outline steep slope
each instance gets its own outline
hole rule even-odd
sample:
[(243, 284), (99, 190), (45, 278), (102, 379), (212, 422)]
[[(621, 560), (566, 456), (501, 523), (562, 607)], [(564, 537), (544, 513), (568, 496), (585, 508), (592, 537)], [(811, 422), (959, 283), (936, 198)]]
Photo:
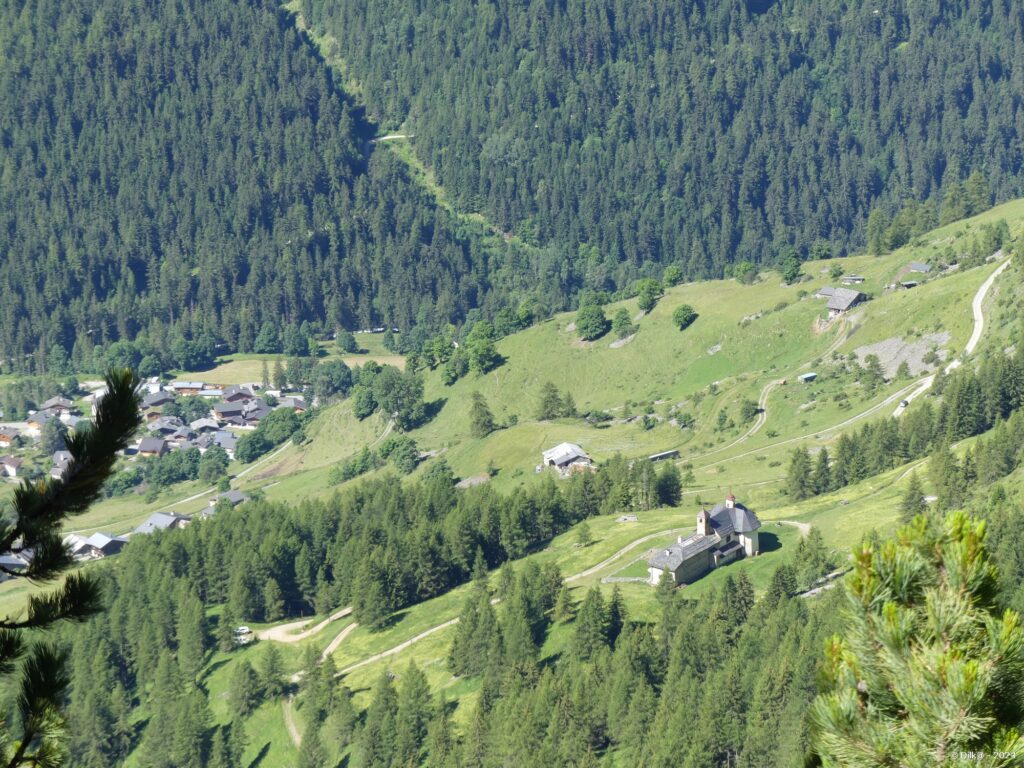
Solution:
[(188, 1), (183, 3), (39, 0), (0, 7), (0, 290), (3, 296), (0, 358), (14, 369), (59, 370), (70, 353), (76, 370), (84, 369), (91, 346), (145, 332), (165, 363), (182, 364), (170, 351), (174, 328), (185, 336), (210, 337), (240, 351), (251, 350), (262, 327), (319, 320), (328, 329), (392, 323), (407, 327), (417, 320), (456, 321), (470, 308), (487, 304), (502, 247), (493, 243), (485, 250), (409, 179), (405, 166), (386, 153), (365, 154), (372, 132), (313, 50), (276, 4), (259, 0)]
[(803, 254), (842, 253), (863, 239), (868, 211), (877, 204), (892, 207), (904, 198), (944, 197), (949, 218), (987, 208), (989, 192), (979, 177), (966, 192), (959, 184), (972, 171), (983, 171), (999, 199), (1020, 194), (1022, 159), (1019, 141), (1024, 21), (1011, 4), (964, 0), (936, 5), (899, 1), (880, 6), (824, 0), (713, 3), (666, 0), (536, 0), (531, 3), (303, 0), (302, 14), (339, 41), (338, 53), (374, 117), (413, 136), (416, 152), (463, 208), (481, 211), (506, 230), (542, 243), (557, 243), (570, 256), (577, 286), (617, 285), (656, 264), (678, 263), (690, 277), (719, 275), (730, 261), (772, 260), (790, 244)]

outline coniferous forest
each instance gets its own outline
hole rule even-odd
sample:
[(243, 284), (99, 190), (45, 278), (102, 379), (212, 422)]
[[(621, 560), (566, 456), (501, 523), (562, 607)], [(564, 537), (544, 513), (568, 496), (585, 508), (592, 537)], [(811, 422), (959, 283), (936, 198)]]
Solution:
[[(181, 3), (31, 0), (0, 8), (0, 242), (3, 307), (0, 355), (12, 369), (46, 372), (89, 358), (91, 346), (140, 335), (167, 347), (176, 339), (209, 339), (229, 351), (250, 351), (266, 322), (317, 323), (327, 332), (381, 325), (439, 328), (532, 299), (541, 314), (572, 305), (580, 290), (617, 290), (673, 264), (687, 279), (720, 275), (737, 262), (774, 263), (797, 256), (841, 255), (866, 243), (869, 211), (886, 217), (924, 200), (919, 221), (945, 221), (1021, 193), (1022, 19), (1010, 2), (890, 3), (884, 8), (811, 0), (779, 2), (533, 2), (529, 4), (306, 0), (300, 10), (315, 32), (331, 36), (360, 102), (353, 101), (280, 6), (260, 0)], [(400, 127), (461, 212), (482, 212), (507, 238), (484, 237), (437, 203), (393, 152), (368, 143), (378, 130)]]
[[(19, 608), (0, 617), (0, 767), (151, 768), (549, 768), (858, 768), (1020, 764), (1024, 757), (1024, 501), (1024, 355), (1019, 324), (1021, 219), (960, 222), (1024, 191), (1024, 13), (1013, 0), (529, 0), (8, 0), (0, 15), (0, 438), (0, 580)], [(576, 392), (585, 358), (660, 337), (658, 356), (714, 356), (769, 311), (721, 320), (686, 281), (725, 277), (771, 290), (764, 267), (779, 267), (787, 319), (763, 345), (774, 350), (798, 322), (813, 323), (815, 360), (788, 350), (742, 370), (743, 344), (715, 359), (714, 378), (686, 395), (688, 370), (649, 401), (610, 376), (607, 396)], [(865, 323), (891, 324), (899, 311), (921, 322), (899, 332), (930, 348), (913, 378), (906, 358), (888, 382), (878, 355), (867, 355), (857, 391), (846, 374)], [(165, 373), (206, 369), (232, 351), (290, 358), (230, 361), (262, 367), (262, 387), (162, 386)], [(569, 308), (576, 320), (531, 330), (566, 366), (523, 373), (509, 336)], [(801, 261), (889, 252), (953, 221), (926, 264), (864, 255), (803, 275)], [(766, 515), (716, 532), (696, 509), (728, 493), (724, 515), (735, 514), (732, 478)], [(866, 291), (841, 311), (798, 286), (828, 276)], [(255, 421), (210, 418), (210, 396), (255, 407)], [(123, 532), (138, 511), (154, 516), (127, 537), (106, 536), (86, 513), (106, 503), (103, 521)], [(799, 389), (835, 363), (833, 400)], [(658, 572), (662, 546), (688, 552), (677, 568)], [(370, 329), (390, 358), (360, 347), (355, 332)], [(363, 364), (315, 360), (333, 335), (333, 349)], [(166, 436), (152, 452), (139, 440), (144, 422)], [(507, 405), (540, 390), (534, 413)], [(635, 365), (638, 380), (663, 362), (654, 355)], [(657, 304), (676, 287), (692, 304)], [(78, 384), (107, 369), (104, 391)], [(864, 411), (852, 414), (847, 388), (863, 394)], [(234, 439), (202, 445), (192, 429)]]
[(251, 351), (262, 325), (319, 321), (327, 328), (363, 328), (387, 322), (407, 328), (426, 316), (456, 322), (472, 307), (489, 307), (493, 294), (514, 292), (511, 284), (500, 290), (504, 251), (487, 253), (409, 180), (405, 167), (386, 152), (367, 154), (368, 126), (289, 19), (274, 3), (222, 0), (183, 3), (33, 0), (0, 7), (0, 236), (0, 291), (4, 297), (0, 357), (14, 369), (57, 370), (66, 358), (80, 364), (94, 345), (144, 334), (156, 344), (169, 348), (175, 336), (212, 338), (234, 350)]
[(892, 2), (879, 5), (811, 0), (683, 0), (534, 0), (530, 3), (304, 0), (301, 7), (316, 28), (331, 33), (374, 118), (415, 135), (415, 149), (466, 208), (484, 212), (503, 228), (540, 243), (557, 243), (582, 283), (603, 289), (659, 264), (678, 264), (688, 277), (719, 276), (733, 261), (774, 262), (791, 247), (800, 254), (839, 255), (864, 242), (866, 218), (873, 207), (895, 209), (906, 198), (958, 209), (965, 199), (961, 183), (974, 171), (984, 172), (1000, 199), (1021, 191), (1020, 126), (1024, 19), (1011, 2)]

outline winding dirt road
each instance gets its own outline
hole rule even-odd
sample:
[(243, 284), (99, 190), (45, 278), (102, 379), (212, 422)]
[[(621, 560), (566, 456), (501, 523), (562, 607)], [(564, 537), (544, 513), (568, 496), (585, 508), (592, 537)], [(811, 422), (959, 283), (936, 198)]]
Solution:
[(332, 614), (314, 626), (304, 630), (302, 629), (309, 624), (309, 620), (301, 620), (262, 629), (255, 634), (259, 640), (271, 640), (286, 643), (296, 643), (318, 634), (331, 623), (352, 614), (352, 607), (345, 607)]
[[(996, 279), (1010, 264), (1012, 258), (1007, 258), (984, 282), (979, 288), (972, 301), (972, 309), (974, 324), (971, 335), (961, 356), (953, 359), (946, 367), (944, 372), (948, 373), (961, 366), (963, 358), (973, 353), (981, 339), (983, 333), (985, 321), (983, 309), (984, 300)], [(934, 383), (935, 375), (931, 374), (922, 380), (919, 387), (907, 396), (893, 412), (893, 417), (898, 417), (902, 414), (906, 407), (903, 402), (908, 404), (929, 390)]]

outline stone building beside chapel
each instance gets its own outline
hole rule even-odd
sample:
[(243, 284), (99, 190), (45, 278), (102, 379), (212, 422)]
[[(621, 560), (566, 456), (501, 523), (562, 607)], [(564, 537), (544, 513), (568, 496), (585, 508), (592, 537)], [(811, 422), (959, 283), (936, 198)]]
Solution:
[(758, 530), (761, 526), (761, 522), (754, 513), (742, 504), (730, 493), (724, 503), (717, 504), (710, 512), (704, 509), (698, 514), (696, 532), (687, 536), (679, 536), (675, 543), (666, 548), (655, 550), (648, 558), (650, 583), (655, 586), (667, 572), (677, 585), (691, 583), (715, 568), (745, 556), (753, 556), (759, 553)]

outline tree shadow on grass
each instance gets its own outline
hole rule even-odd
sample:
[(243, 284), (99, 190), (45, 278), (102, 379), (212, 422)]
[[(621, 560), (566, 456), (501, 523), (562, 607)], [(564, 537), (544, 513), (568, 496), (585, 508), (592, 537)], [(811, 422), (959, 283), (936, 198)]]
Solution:
[(229, 659), (222, 659), (208, 665), (203, 671), (198, 681), (198, 685), (203, 686), (210, 676), (219, 669), (228, 663)]
[(271, 742), (267, 742), (261, 749), (253, 761), (249, 763), (248, 768), (258, 768), (262, 765), (264, 760), (269, 752), (271, 747)]
[(766, 532), (762, 529), (758, 537), (759, 550), (762, 554), (776, 551), (782, 548), (781, 542), (776, 534), (770, 532)]
[(442, 397), (425, 403), (424, 404), (424, 413), (423, 424), (427, 423), (433, 420), (441, 411), (447, 402), (447, 398)]

